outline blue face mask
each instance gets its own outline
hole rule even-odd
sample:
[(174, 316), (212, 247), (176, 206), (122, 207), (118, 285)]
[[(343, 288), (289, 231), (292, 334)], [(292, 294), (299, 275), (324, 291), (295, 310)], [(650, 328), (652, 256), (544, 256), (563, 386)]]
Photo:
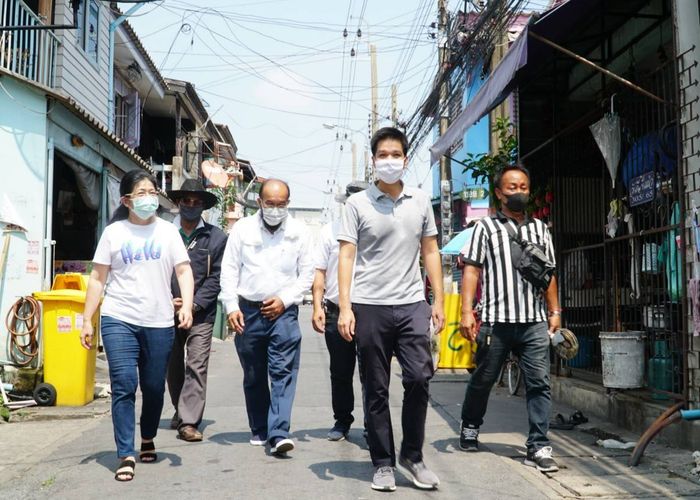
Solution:
[(156, 212), (159, 206), (159, 202), (157, 196), (151, 195), (140, 197), (132, 198), (133, 210), (134, 214), (140, 219), (145, 221), (152, 217)]

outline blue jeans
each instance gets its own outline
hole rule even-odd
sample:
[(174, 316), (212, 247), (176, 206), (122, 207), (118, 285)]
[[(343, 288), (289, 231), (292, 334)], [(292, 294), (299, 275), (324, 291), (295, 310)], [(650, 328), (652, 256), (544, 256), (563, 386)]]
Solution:
[(482, 324), (477, 337), (476, 369), (472, 374), (466, 392), (462, 410), (462, 420), (464, 425), (481, 426), (486, 412), (489, 394), (500, 373), (501, 368), (509, 352), (514, 352), (518, 357), (526, 388), (526, 398), (529, 421), (529, 434), (526, 444), (527, 448), (536, 450), (549, 445), (547, 435), (551, 410), (551, 397), (549, 373), (549, 351), (550, 341), (547, 324), (543, 322), (526, 324), (520, 323), (508, 323)]
[(279, 438), (287, 438), (289, 433), (292, 409), (300, 360), (301, 333), (298, 322), (298, 305), (290, 306), (276, 319), (271, 321), (262, 316), (259, 308), (242, 301), (240, 306), (244, 316), (245, 325), (244, 334), (235, 336), (235, 345), (244, 372), (243, 384), (250, 429), (253, 434), (272, 442)]
[(149, 440), (156, 436), (164, 401), (165, 383), (167, 367), (174, 336), (174, 327), (158, 328), (143, 327), (127, 323), (104, 315), (101, 319), (101, 335), (108, 362), (112, 394), (112, 417), (118, 457), (135, 456), (135, 398), (137, 388), (140, 384), (142, 395), (142, 409), (140, 421), (141, 438)]

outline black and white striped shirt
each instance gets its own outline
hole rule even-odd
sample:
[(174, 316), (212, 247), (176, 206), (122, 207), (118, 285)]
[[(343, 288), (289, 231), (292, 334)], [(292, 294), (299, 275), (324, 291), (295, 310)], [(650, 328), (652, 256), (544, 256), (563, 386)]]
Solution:
[(547, 321), (546, 306), (543, 293), (537, 291), (530, 283), (523, 279), (512, 263), (509, 235), (505, 225), (510, 224), (518, 233), (522, 239), (542, 246), (551, 260), (555, 262), (553, 243), (548, 229), (544, 223), (537, 219), (527, 219), (519, 227), (516, 221), (508, 218), (501, 211), (492, 216), (483, 218), (476, 223), (471, 240), (462, 251), (465, 263), (481, 268), (482, 294), (481, 302), (482, 306), (481, 319), (488, 323), (529, 323)]

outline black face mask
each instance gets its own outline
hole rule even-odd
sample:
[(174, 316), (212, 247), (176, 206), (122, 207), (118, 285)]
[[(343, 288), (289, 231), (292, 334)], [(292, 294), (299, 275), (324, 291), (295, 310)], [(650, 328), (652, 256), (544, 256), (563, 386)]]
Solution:
[(198, 207), (180, 206), (179, 211), (180, 215), (183, 220), (190, 221), (197, 221), (200, 219), (204, 209), (203, 207)]
[(517, 213), (521, 213), (525, 211), (529, 198), (528, 194), (522, 193), (517, 193), (512, 195), (506, 196), (505, 206), (513, 212)]

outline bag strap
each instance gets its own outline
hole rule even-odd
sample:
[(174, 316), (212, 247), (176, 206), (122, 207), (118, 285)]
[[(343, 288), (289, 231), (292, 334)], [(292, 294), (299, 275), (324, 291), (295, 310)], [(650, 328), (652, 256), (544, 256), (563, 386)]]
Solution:
[(520, 245), (522, 244), (522, 239), (518, 232), (512, 227), (509, 221), (504, 222), (506, 223), (502, 223), (505, 227), (510, 239)]

